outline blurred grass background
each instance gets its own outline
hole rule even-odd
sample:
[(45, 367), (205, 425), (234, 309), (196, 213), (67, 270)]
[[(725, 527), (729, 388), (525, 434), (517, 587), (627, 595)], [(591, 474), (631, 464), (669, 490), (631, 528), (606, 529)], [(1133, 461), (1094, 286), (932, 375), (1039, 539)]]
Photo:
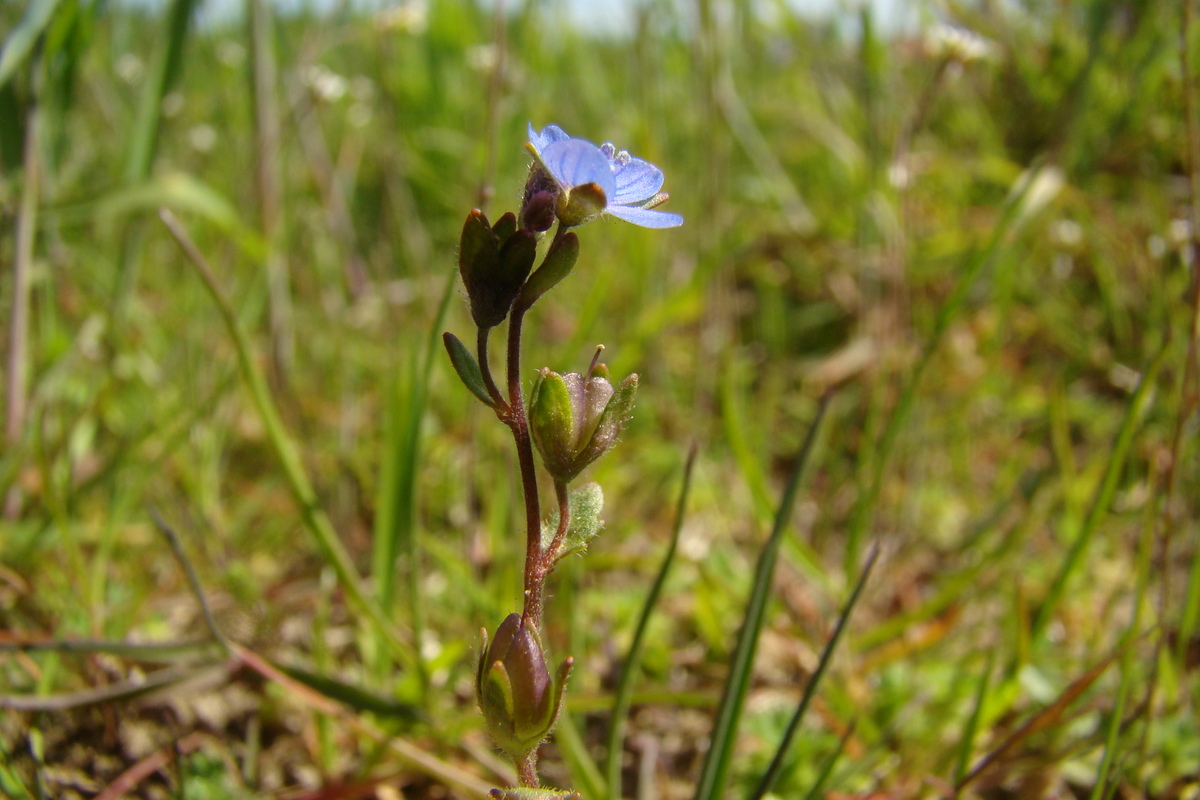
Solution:
[[(599, 342), (615, 375), (641, 374), (638, 410), (621, 446), (591, 470), (608, 497), (606, 534), (558, 574), (547, 612), (549, 648), (578, 660), (563, 731), (543, 762), (550, 783), (579, 786), (602, 750), (613, 688), (638, 612), (670, 538), (685, 452), (701, 445), (678, 557), (654, 617), (637, 681), (620, 797), (691, 797), (759, 547), (821, 394), (838, 387), (782, 555), (728, 791), (745, 796), (766, 767), (871, 542), (884, 554), (774, 792), (779, 797), (831, 796), (943, 797), (988, 752), (996, 758), (960, 792), (981, 797), (1194, 797), (1200, 777), (1196, 287), (1196, 25), (1186, 2), (940, 2), (918, 7), (920, 30), (881, 30), (867, 10), (833, 23), (802, 17), (784, 2), (640, 2), (628, 36), (577, 29), (557, 2), (517, 3), (505, 16), (466, 0), (283, 14), (250, 0), (243, 19), (195, 26), (196, 0), (150, 9), (76, 0), (0, 5), (0, 194), (6, 445), (0, 457), (0, 792), (16, 797), (103, 797), (125, 772), (134, 797), (465, 797), (508, 778), (481, 731), (470, 686), (479, 627), (494, 627), (520, 600), (520, 499), (507, 433), (458, 383), (431, 336), (470, 333), (465, 304), (450, 285), (461, 219), (475, 205), (495, 216), (516, 206), (526, 170), (525, 122), (624, 147), (662, 166), (683, 229), (657, 233), (610, 221), (585, 226), (576, 273), (538, 305), (525, 330), (528, 367), (581, 370)], [(268, 390), (256, 396), (219, 309), (156, 214), (171, 208), (209, 263)], [(377, 617), (355, 602), (318, 531), (323, 518), (348, 556)], [(261, 401), (268, 396), (314, 495), (298, 493)], [(215, 650), (183, 564), (194, 567), (217, 628), (238, 650)], [(300, 685), (251, 667), (255, 657), (304, 671)], [(138, 688), (163, 660), (175, 671), (148, 697)], [(179, 538), (182, 562), (152, 521), (152, 508)], [(117, 643), (177, 642), (169, 651), (122, 649)], [(937, 27), (950, 18), (981, 39)]]

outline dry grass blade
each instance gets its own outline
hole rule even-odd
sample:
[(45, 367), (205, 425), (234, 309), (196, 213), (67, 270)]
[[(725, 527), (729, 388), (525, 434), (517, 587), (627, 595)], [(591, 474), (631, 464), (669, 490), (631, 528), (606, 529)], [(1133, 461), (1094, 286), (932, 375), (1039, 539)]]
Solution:
[(412, 763), (422, 771), (472, 796), (485, 796), (492, 788), (485, 782), (457, 767), (439, 759), (416, 746), (381, 730), (361, 717), (345, 711), (338, 703), (290, 677), (251, 651), (232, 643), (233, 650), (246, 666), (284, 688), (289, 696), (317, 711), (341, 719), (344, 723), (375, 740), (383, 743), (395, 753)]
[(1126, 643), (1071, 683), (1055, 701), (1035, 714), (991, 752), (982, 758), (970, 772), (955, 785), (955, 792), (959, 793), (992, 765), (1001, 759), (1027, 738), (1041, 731), (1047, 730), (1057, 724), (1069, 707), (1130, 647), (1141, 638)]
[(142, 678), (129, 679), (99, 688), (48, 696), (0, 695), (0, 707), (20, 711), (59, 711), (110, 702), (133, 699), (183, 682), (213, 685), (223, 683), (239, 666), (236, 660), (230, 660), (221, 664), (199, 667), (193, 666), (164, 668)]

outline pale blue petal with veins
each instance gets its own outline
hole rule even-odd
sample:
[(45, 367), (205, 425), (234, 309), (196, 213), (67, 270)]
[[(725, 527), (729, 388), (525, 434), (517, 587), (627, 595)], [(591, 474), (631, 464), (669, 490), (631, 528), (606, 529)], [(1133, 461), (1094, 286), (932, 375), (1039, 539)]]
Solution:
[[(570, 204), (571, 189), (594, 184), (603, 194), (605, 206), (594, 215), (606, 213), (640, 226), (651, 228), (667, 228), (682, 225), (682, 215), (652, 210), (667, 199), (665, 194), (659, 193), (664, 181), (663, 173), (658, 167), (625, 151), (619, 151), (609, 142), (598, 147), (589, 141), (571, 137), (557, 125), (548, 125), (539, 133), (529, 125), (529, 149), (540, 164), (565, 193), (566, 205)], [(566, 224), (578, 224), (581, 220), (571, 218)]]

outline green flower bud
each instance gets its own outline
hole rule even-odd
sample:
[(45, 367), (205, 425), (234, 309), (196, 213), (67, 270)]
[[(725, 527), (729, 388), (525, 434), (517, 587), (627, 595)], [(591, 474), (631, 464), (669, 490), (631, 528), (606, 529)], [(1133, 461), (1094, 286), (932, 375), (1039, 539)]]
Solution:
[(493, 228), (482, 212), (476, 209), (468, 215), (460, 238), (459, 269), (469, 300), (473, 319), (480, 328), (492, 328), (503, 321), (531, 270), (536, 256), (537, 238), (532, 231), (517, 230), (515, 217), (510, 213), (504, 215)]
[(562, 696), (573, 662), (569, 657), (561, 664), (556, 677), (549, 673), (538, 633), (520, 614), (510, 614), (499, 626), (490, 645), (485, 630), (476, 680), (477, 699), (489, 732), (496, 744), (512, 758), (521, 759), (536, 748), (552, 732), (561, 704)]
[(530, 428), (533, 440), (548, 471), (559, 481), (568, 482), (615, 445), (619, 435), (630, 418), (638, 381), (637, 374), (628, 376), (615, 390), (607, 378), (592, 374), (586, 377), (576, 373), (559, 374), (543, 368), (532, 391), (529, 408)]

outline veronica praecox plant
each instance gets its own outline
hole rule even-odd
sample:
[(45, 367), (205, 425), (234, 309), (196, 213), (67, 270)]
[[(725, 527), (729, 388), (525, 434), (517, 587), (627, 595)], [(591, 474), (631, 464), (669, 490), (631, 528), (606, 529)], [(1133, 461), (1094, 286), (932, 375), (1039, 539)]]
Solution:
[[(654, 210), (669, 198), (662, 190), (664, 175), (658, 167), (613, 146), (571, 137), (554, 124), (537, 133), (530, 125), (527, 148), (533, 158), (519, 213), (505, 213), (493, 225), (479, 209), (468, 213), (460, 241), (459, 267), (476, 330), (474, 352), (450, 332), (443, 337), (454, 368), (465, 385), (510, 428), (516, 447), (526, 515), (526, 555), (524, 563), (524, 600), (521, 612), (508, 615), (490, 639), (484, 630), (476, 680), (477, 701), (494, 742), (516, 765), (520, 786), (493, 791), (494, 798), (572, 798), (576, 793), (540, 788), (536, 765), (538, 748), (554, 729), (573, 662), (569, 657), (551, 674), (541, 634), (543, 587), (554, 566), (568, 554), (582, 552), (600, 529), (603, 494), (596, 483), (570, 487), (582, 471), (614, 446), (631, 413), (639, 376), (631, 375), (613, 387), (605, 366), (594, 359), (585, 374), (540, 369), (527, 404), (522, 383), (521, 338), (524, 316), (535, 302), (571, 272), (579, 256), (579, 240), (573, 227), (609, 215), (649, 229), (681, 226), (681, 215)], [(489, 357), (490, 331), (508, 319), (504, 389), (493, 378)], [(533, 452), (536, 447), (554, 488), (554, 505), (542, 514)], [(538, 268), (533, 270), (540, 242), (555, 227)]]

